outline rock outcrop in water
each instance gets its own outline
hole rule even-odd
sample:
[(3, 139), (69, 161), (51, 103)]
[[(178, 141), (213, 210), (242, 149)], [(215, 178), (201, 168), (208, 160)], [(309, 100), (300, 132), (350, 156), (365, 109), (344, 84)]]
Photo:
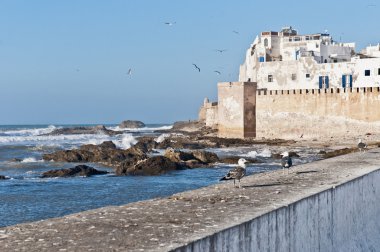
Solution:
[(140, 175), (147, 176), (156, 175), (160, 175), (169, 171), (177, 170), (180, 169), (184, 169), (184, 166), (177, 162), (174, 162), (167, 158), (163, 156), (154, 156), (140, 161), (135, 164), (128, 167), (124, 167), (123, 169), (117, 169), (117, 170), (116, 174), (121, 175)]
[(2, 175), (0, 175), (0, 180), (4, 180), (11, 179), (9, 177)]
[(119, 125), (120, 128), (142, 128), (146, 126), (143, 122), (139, 121), (131, 120), (126, 120), (122, 122)]
[(41, 177), (43, 178), (58, 177), (66, 177), (83, 176), (88, 177), (94, 175), (101, 175), (106, 174), (109, 172), (95, 169), (95, 168), (87, 166), (88, 165), (79, 165), (72, 168), (65, 169), (51, 170), (43, 173)]
[(121, 134), (124, 132), (120, 131), (115, 131), (107, 129), (104, 125), (99, 125), (97, 126), (86, 126), (62, 128), (56, 129), (49, 133), (43, 135), (69, 135), (76, 134), (74, 135), (81, 134), (104, 134), (112, 136), (115, 135)]

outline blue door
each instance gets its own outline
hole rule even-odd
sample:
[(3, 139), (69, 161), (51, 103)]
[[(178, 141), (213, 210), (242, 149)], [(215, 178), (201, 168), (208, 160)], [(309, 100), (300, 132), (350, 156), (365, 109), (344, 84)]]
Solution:
[(321, 76), (319, 76), (319, 89), (322, 89), (323, 85), (323, 77)]
[(349, 84), (350, 88), (352, 88), (352, 84), (353, 80), (352, 75), (349, 75)]
[(342, 75), (342, 87), (345, 88), (346, 88), (346, 75)]
[(264, 57), (259, 57), (259, 62), (264, 62)]
[(325, 76), (325, 88), (329, 88), (329, 77), (327, 76)]

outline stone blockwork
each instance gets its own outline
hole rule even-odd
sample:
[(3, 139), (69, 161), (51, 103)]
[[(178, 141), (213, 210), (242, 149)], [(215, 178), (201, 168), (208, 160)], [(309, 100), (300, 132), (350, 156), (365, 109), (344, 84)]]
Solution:
[(255, 137), (256, 129), (255, 115), (256, 111), (255, 105), (256, 101), (256, 83), (248, 82), (227, 82), (223, 83), (218, 83), (218, 132), (220, 137), (231, 137), (236, 138)]
[(363, 135), (367, 133), (380, 133), (380, 92), (380, 88), (376, 87), (370, 87), (366, 88), (360, 88), (346, 89), (336, 88), (332, 89), (284, 90), (258, 91), (256, 96), (257, 108), (256, 113), (257, 137), (273, 138), (316, 137), (336, 137), (346, 135)]

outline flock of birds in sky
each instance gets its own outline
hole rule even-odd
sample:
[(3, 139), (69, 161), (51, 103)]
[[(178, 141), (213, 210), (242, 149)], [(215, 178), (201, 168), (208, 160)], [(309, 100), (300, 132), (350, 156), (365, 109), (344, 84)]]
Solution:
[[(233, 180), (234, 182), (234, 187), (235, 187), (241, 188), (241, 184), (240, 181), (246, 174), (246, 167), (248, 162), (245, 158), (240, 158), (238, 161), (238, 165), (234, 168), (229, 171), (225, 176), (220, 179), (220, 181), (225, 180)], [(283, 174), (285, 171), (286, 168), (287, 170), (287, 174), (289, 174), (289, 168), (293, 166), (293, 162), (291, 156), (290, 158), (289, 152), (286, 151), (280, 154), (282, 156), (281, 161), (281, 166), (283, 170)], [(367, 148), (368, 147), (366, 143), (362, 142), (362, 138), (358, 140), (357, 148), (358, 148), (360, 152), (364, 152)], [(238, 180), (238, 186), (236, 186), (236, 180)]]
[[(201, 70), (199, 66), (197, 64), (193, 63), (192, 65), (193, 65), (196, 71), (201, 72)], [(223, 53), (227, 51), (227, 49), (215, 49), (215, 52), (218, 52), (222, 54)], [(176, 24), (176, 22), (165, 22), (164, 24), (168, 26), (172, 26)], [(129, 68), (128, 72), (127, 73), (128, 76), (131, 76), (132, 74), (132, 68)], [(214, 70), (214, 74), (215, 73), (219, 75), (221, 75), (221, 72), (217, 70)], [(231, 31), (236, 34), (239, 34), (239, 32), (235, 30)]]

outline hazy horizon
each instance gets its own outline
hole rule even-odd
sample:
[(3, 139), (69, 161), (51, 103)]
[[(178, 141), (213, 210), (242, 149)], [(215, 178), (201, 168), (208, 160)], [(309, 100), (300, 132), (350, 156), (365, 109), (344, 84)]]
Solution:
[[(26, 1), (0, 1), (0, 81), (1, 85), (0, 100), (0, 125), (47, 124), (115, 124), (127, 119), (140, 120), (146, 123), (169, 123), (182, 120), (196, 119), (199, 107), (206, 96), (215, 101), (217, 97), (217, 81), (237, 81), (239, 65), (243, 63), (246, 51), (260, 31), (271, 30), (278, 31), (282, 27), (291, 25), (301, 34), (323, 32), (328, 31), (336, 41), (357, 42), (356, 51), (370, 44), (377, 44), (380, 40), (376, 19), (379, 7), (376, 3), (364, 1), (353, 1), (337, 2), (322, 0), (317, 5), (313, 2), (288, 1), (269, 4), (265, 2), (259, 3), (247, 0), (237, 1), (199, 1), (175, 2), (170, 0), (154, 1), (150, 0), (132, 1), (113, 0), (107, 1), (52, 1), (44, 0)], [(200, 73), (194, 68), (193, 63), (200, 67)], [(128, 75), (129, 68), (133, 74)]]

